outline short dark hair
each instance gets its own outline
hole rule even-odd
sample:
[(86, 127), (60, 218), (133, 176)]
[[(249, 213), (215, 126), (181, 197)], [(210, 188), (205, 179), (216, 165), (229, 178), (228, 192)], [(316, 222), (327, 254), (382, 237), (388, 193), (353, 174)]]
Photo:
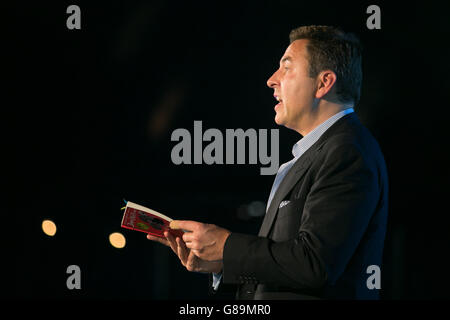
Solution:
[(291, 43), (299, 39), (307, 39), (308, 41), (306, 48), (308, 53), (309, 71), (309, 76), (316, 77), (322, 70), (332, 70), (337, 75), (336, 86), (336, 93), (339, 100), (343, 103), (353, 102), (355, 104), (359, 103), (362, 80), (361, 52), (362, 48), (361, 43), (354, 34), (344, 32), (339, 28), (328, 26), (316, 26), (304, 26), (294, 29), (290, 33), (289, 38)]

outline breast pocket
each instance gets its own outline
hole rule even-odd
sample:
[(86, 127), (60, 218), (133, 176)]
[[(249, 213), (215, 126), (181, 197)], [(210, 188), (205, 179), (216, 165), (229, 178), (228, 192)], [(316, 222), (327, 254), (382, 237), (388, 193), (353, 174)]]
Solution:
[(293, 201), (278, 209), (278, 213), (274, 222), (272, 237), (273, 240), (278, 242), (293, 239), (297, 236), (300, 225), (301, 218), (302, 214), (302, 209), (297, 205), (296, 207), (296, 201)]

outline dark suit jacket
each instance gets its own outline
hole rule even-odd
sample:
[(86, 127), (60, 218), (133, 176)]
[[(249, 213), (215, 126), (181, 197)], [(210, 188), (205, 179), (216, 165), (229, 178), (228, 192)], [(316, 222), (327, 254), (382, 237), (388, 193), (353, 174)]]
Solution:
[[(379, 297), (378, 289), (367, 289), (368, 269), (371, 264), (381, 267), (387, 220), (388, 198), (388, 181), (385, 162), (378, 144), (371, 134), (360, 122), (355, 112), (338, 119), (296, 162), (285, 176), (274, 196), (263, 222), (258, 236), (232, 233), (225, 243), (223, 263), (223, 283), (239, 284), (237, 299), (375, 299)], [(282, 201), (289, 201), (285, 206), (279, 207)]]

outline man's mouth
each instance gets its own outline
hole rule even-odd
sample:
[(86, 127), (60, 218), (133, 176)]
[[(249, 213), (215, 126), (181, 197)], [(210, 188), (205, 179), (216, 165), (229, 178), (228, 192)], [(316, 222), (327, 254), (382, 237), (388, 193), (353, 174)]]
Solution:
[(279, 102), (278, 103), (275, 107), (276, 107), (282, 104), (282, 100), (283, 101), (279, 96), (275, 95), (274, 94), (275, 99)]

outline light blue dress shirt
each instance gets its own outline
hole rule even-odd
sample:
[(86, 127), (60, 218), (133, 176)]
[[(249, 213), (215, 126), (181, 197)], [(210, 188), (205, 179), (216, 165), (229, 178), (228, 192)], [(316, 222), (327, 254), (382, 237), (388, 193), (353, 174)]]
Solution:
[(284, 177), (297, 160), (321, 137), (323, 133), (327, 130), (338, 120), (345, 115), (354, 112), (353, 108), (349, 108), (339, 112), (327, 119), (306, 135), (295, 144), (292, 149), (293, 159), (283, 164), (279, 168), (270, 193), (269, 198), (266, 209), (266, 213), (268, 209), (275, 193)]
[[(349, 108), (335, 114), (323, 122), (302, 138), (294, 145), (292, 149), (293, 159), (281, 165), (279, 168), (272, 187), (267, 204), (266, 213), (274, 196), (282, 180), (289, 170), (300, 157), (316, 142), (317, 142), (322, 135), (337, 121), (344, 116), (355, 111), (353, 108)], [(213, 274), (213, 285), (214, 290), (217, 290), (222, 276), (222, 274)]]

